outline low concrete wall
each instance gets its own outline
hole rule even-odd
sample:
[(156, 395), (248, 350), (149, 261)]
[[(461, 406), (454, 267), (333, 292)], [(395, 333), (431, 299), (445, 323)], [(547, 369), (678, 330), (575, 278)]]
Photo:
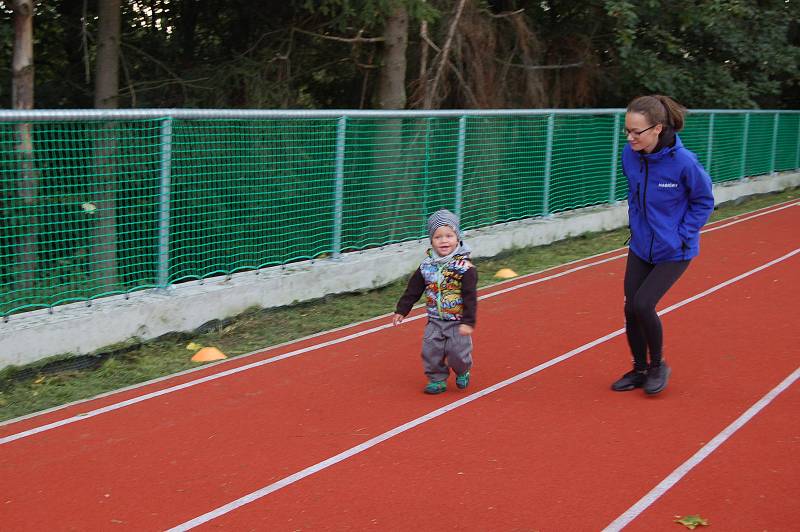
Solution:
[[(359, 252), (348, 253), (337, 259), (308, 261), (220, 278), (184, 283), (165, 291), (143, 291), (96, 300), (89, 306), (85, 303), (68, 304), (53, 309), (19, 314), (0, 324), (0, 368), (11, 364), (20, 365), (61, 353), (87, 354), (107, 346), (134, 338), (146, 340), (174, 331), (191, 331), (212, 320), (234, 316), (251, 307), (276, 307), (321, 297), (327, 294), (349, 292), (379, 287), (406, 276), (415, 269), (428, 245), (427, 239)], [(507, 223), (466, 232), (465, 239), (473, 249), (475, 257), (489, 257), (510, 249), (543, 245), (588, 232), (614, 229), (627, 225), (626, 203), (570, 211), (544, 218)], [(782, 190), (800, 185), (800, 173), (784, 173), (717, 185), (714, 192), (718, 204), (757, 194)]]

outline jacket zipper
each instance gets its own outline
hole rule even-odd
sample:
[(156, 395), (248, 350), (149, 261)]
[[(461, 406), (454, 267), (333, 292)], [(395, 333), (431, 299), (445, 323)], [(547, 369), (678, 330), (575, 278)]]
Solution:
[(442, 285), (443, 277), (442, 272), (444, 268), (447, 264), (443, 264), (442, 266), (438, 267), (437, 272), (437, 289), (436, 300), (437, 310), (440, 319), (444, 319), (441, 306), (441, 301)]
[[(646, 203), (646, 198), (648, 185), (649, 175), (649, 166), (647, 158), (642, 157), (644, 161), (645, 174), (644, 185), (644, 190), (642, 196), (642, 207), (644, 218), (649, 226), (649, 221), (647, 216)], [(655, 235), (651, 228), (651, 240), (649, 254), (649, 262), (652, 263), (653, 261), (653, 253), (654, 237)]]
[[(637, 208), (641, 209), (641, 205), (640, 188), (641, 184), (637, 183), (634, 199), (635, 205), (636, 203)], [(623, 245), (627, 245), (631, 242), (632, 238), (632, 229), (629, 222), (628, 228), (629, 230), (629, 234)]]

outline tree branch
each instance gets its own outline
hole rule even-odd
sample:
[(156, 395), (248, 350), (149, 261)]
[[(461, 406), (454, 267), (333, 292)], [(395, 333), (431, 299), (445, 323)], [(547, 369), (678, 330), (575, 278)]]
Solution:
[(83, 55), (85, 80), (87, 84), (91, 84), (91, 68), (89, 56), (87, 22), (88, 21), (87, 12), (88, 7), (86, 2), (89, 0), (84, 0), (83, 2), (81, 18), (81, 44)]
[(164, 63), (160, 61), (154, 57), (150, 54), (139, 48), (123, 41), (121, 45), (134, 51), (142, 55), (150, 60), (160, 67), (169, 74), (176, 80), (182, 81), (180, 77)]
[(292, 28), (293, 31), (304, 34), (324, 39), (348, 43), (375, 43), (384, 41), (384, 37), (360, 37), (364, 30), (360, 30), (356, 37), (349, 38), (332, 36), (311, 32), (297, 28)]
[(450, 26), (445, 44), (440, 55), (441, 57), (430, 91), (426, 92), (425, 96), (424, 109), (431, 109), (432, 100), (438, 89), (438, 85), (445, 67), (448, 62), (448, 58), (456, 28), (464, 8), (466, 0), (460, 0)]
[(211, 78), (199, 78), (194, 80), (184, 80), (178, 79), (172, 80), (168, 79), (164, 80), (158, 80), (136, 83), (129, 83), (127, 86), (127, 90), (120, 90), (120, 95), (122, 96), (133, 95), (135, 91), (144, 92), (165, 88), (176, 84), (202, 90), (211, 90), (211, 87), (193, 84), (195, 82), (209, 80)]
[[(125, 55), (120, 48), (120, 62), (121, 66), (131, 97), (131, 102), (130, 107), (135, 108), (136, 106), (136, 94), (135, 89), (133, 85)], [(185, 96), (185, 89), (184, 91), (184, 98)]]
[(551, 70), (573, 68), (580, 67), (584, 65), (583, 61), (575, 63), (564, 64), (558, 65), (527, 65), (515, 63), (508, 62), (497, 58), (495, 58), (495, 61), (501, 64), (509, 66), (514, 67), (520, 68), (528, 70)]
[(479, 103), (473, 92), (466, 81), (464, 79), (460, 71), (452, 61), (448, 61), (448, 65), (455, 75), (468, 99), (469, 99), (473, 108), (480, 108)]
[(495, 18), (496, 19), (510, 17), (518, 15), (524, 13), (525, 10), (526, 9), (522, 8), (515, 11), (510, 12), (506, 12), (495, 14), (494, 14), (490, 12), (488, 13), (491, 18)]

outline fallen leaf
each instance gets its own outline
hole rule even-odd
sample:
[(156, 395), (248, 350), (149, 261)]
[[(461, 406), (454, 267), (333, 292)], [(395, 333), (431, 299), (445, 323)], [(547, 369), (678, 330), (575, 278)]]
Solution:
[(693, 530), (698, 526), (709, 526), (708, 520), (703, 518), (699, 515), (688, 515), (683, 517), (679, 516), (675, 516), (676, 518), (674, 522), (681, 524), (687, 527), (688, 529)]

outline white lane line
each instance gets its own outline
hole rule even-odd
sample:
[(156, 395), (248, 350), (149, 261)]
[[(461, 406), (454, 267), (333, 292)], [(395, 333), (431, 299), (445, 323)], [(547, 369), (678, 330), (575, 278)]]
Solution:
[(766, 263), (762, 265), (730, 279), (713, 287), (674, 304), (658, 312), (659, 316), (672, 311), (696, 300), (753, 274), (761, 271), (800, 253), (800, 247), (780, 257)]
[(212, 520), (316, 473), (364, 451), (380, 443), (482, 397), (532, 375), (624, 333), (624, 329), (620, 329), (561, 355), (533, 368), (463, 398), (390, 430), (345, 451), (295, 473), (216, 509), (170, 529), (168, 532), (188, 530)]
[(649, 492), (605, 528), (603, 532), (616, 532), (621, 530), (637, 517), (686, 475), (690, 471), (713, 452), (736, 432), (768, 405), (780, 394), (787, 389), (800, 378), (800, 368), (797, 368), (777, 386), (765, 395), (734, 421), (670, 474)]
[[(254, 355), (263, 354), (291, 345), (307, 341), (322, 336), (346, 330), (376, 321), (386, 320), (391, 317), (393, 313), (388, 313), (358, 322), (348, 324), (316, 333), (303, 337), (287, 341), (283, 343), (261, 348), (226, 360), (210, 363), (197, 368), (193, 368), (94, 396), (89, 398), (76, 401), (0, 422), (0, 427), (40, 416), (116, 394), (149, 386), (165, 380), (209, 369), (215, 366), (222, 366)], [(496, 283), (484, 286), (479, 289), (481, 293), (497, 287), (517, 282), (524, 279), (541, 275), (553, 270), (565, 268), (575, 264), (582, 263), (620, 251), (627, 248), (619, 248), (570, 261), (535, 272), (524, 274), (509, 280), (500, 281)], [(569, 273), (573, 273), (594, 265), (599, 265), (614, 259), (628, 256), (626, 252), (621, 255), (590, 263), (543, 278), (539, 281), (529, 282), (519, 288), (547, 280), (555, 279)], [(495, 292), (478, 297), (482, 299), (494, 296)], [(407, 318), (404, 322), (412, 321), (423, 316)], [(413, 310), (423, 307), (424, 303), (413, 306)], [(511, 290), (503, 290), (504, 293)]]
[[(170, 529), (168, 532), (188, 530), (222, 516), (278, 490), (323, 470), (379, 444), (391, 438), (453, 410), (542, 371), (618, 336), (624, 333), (624, 328), (614, 331), (532, 368), (440, 408), (381, 434), (356, 446), (315, 464), (262, 488)], [(800, 253), (800, 247), (791, 252), (702, 292), (659, 311), (659, 315), (663, 315), (708, 295)]]
[[(93, 417), (199, 384), (254, 368), (359, 337), (386, 329), (388, 325), (383, 325), (374, 328), (271, 358), (214, 374), (189, 382), (171, 387), (80, 414), (5, 437), (0, 439), (0, 445), (75, 422)], [(110, 392), (87, 399), (52, 408), (47, 410), (0, 422), (0, 427), (114, 394), (143, 387), (185, 374), (208, 369), (211, 365), (207, 365)], [(581, 265), (555, 274), (479, 296), (479, 299), (484, 299), (550, 280), (619, 258), (626, 257), (627, 253), (622, 254)], [(219, 363), (221, 364), (287, 345), (385, 318), (392, 314), (387, 314), (361, 322), (322, 332), (275, 346), (260, 349)], [(716, 226), (702, 230), (703, 233), (730, 226), (790, 207), (800, 205), (800, 202), (791, 202), (775, 208), (771, 206), (745, 214), (740, 218), (721, 226)], [(623, 247), (549, 268), (541, 271), (520, 276), (514, 279), (483, 287), (482, 292), (498, 286), (541, 274), (554, 269), (604, 256), (627, 249)], [(425, 314), (405, 319), (406, 323), (422, 318)]]
[(788, 208), (800, 206), (800, 202), (793, 201), (782, 205), (782, 206), (759, 212), (760, 211), (755, 211), (746, 217), (735, 219), (729, 222), (722, 220), (715, 222), (713, 226), (702, 230), (701, 233), (705, 233), (715, 231), (719, 229), (725, 228), (747, 221), (766, 215), (781, 211)]
[[(342, 343), (392, 327), (391, 322), (362, 331), (302, 348), (280, 355), (234, 368), (216, 373), (191, 381), (146, 394), (106, 406), (4, 437), (0, 438), (0, 445), (8, 443), (43, 432), (110, 412), (168, 394), (231, 375), (334, 345)], [(482, 295), (477, 299), (483, 299), (554, 279), (597, 265), (626, 256), (623, 254), (586, 264), (518, 285), (513, 286), (498, 292)], [(405, 323), (425, 318), (426, 314), (422, 313), (406, 319)]]
[(478, 300), (486, 299), (522, 288), (534, 285), (546, 281), (552, 280), (578, 271), (599, 265), (608, 262), (627, 257), (627, 253), (621, 253), (623, 254), (616, 255), (567, 270), (545, 277), (522, 283), (479, 296)]

